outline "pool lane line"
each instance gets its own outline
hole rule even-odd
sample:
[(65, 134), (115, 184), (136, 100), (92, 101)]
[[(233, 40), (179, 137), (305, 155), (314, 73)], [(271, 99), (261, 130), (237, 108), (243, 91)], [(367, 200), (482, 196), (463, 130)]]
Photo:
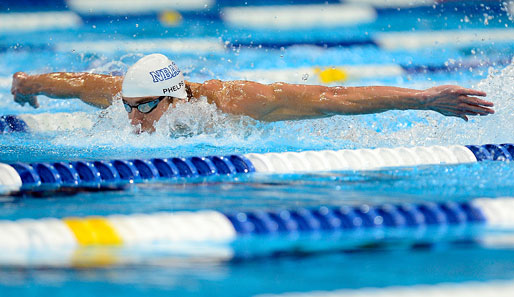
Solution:
[(425, 48), (443, 48), (449, 46), (458, 46), (462, 48), (476, 45), (481, 46), (493, 43), (498, 44), (505, 44), (514, 42), (514, 29), (508, 28), (491, 28), (493, 29), (443, 30), (418, 30), (414, 32), (410, 31), (385, 32), (381, 32), (374, 34), (373, 39), (382, 50), (408, 50), (412, 51)]
[(104, 16), (106, 20), (111, 20), (113, 16), (123, 17), (127, 15), (136, 17), (143, 16), (150, 14), (156, 14), (163, 11), (193, 11), (201, 15), (203, 11), (213, 9), (213, 5), (220, 5), (214, 0), (187, 0), (168, 2), (170, 1), (154, 0), (135, 0), (128, 2), (124, 0), (112, 0), (108, 1), (98, 0), (68, 0), (66, 4), (69, 9), (83, 16)]
[(82, 21), (79, 15), (71, 11), (66, 11), (49, 11), (27, 12), (16, 12), (0, 13), (0, 33), (4, 34), (9, 33), (33, 32), (34, 31), (67, 29), (71, 30), (79, 28), (82, 24)]
[(253, 153), (242, 155), (213, 156), (178, 158), (180, 157), (143, 159), (58, 162), (0, 164), (0, 188), (0, 192), (7, 193), (22, 190), (37, 190), (40, 186), (54, 188), (79, 186), (95, 188), (104, 185), (121, 185), (129, 183), (165, 180), (202, 178), (212, 176), (227, 176), (257, 172), (270, 174), (293, 173), (302, 173), (356, 170), (379, 170), (384, 168), (405, 167), (428, 165), (447, 165), (471, 163), (486, 161), (512, 161), (514, 156), (514, 144), (487, 144), (483, 145), (456, 145), (446, 146), (410, 147), (344, 150), (332, 150), (274, 153)]
[(61, 186), (70, 187), (77, 186), (94, 187), (105, 185), (114, 185), (121, 186), (126, 183), (137, 182), (142, 182), (150, 180), (165, 180), (177, 178), (193, 178), (217, 175), (230, 175), (250, 173), (256, 171), (251, 162), (243, 155), (228, 155), (224, 156), (190, 157), (186, 158), (159, 158), (147, 159), (82, 161), (46, 163), (14, 163), (9, 165), (0, 163), (0, 185), (15, 188), (22, 182), (22, 189), (29, 190), (35, 190), (39, 186), (49, 186), (51, 190)]
[(0, 116), (0, 134), (22, 132), (27, 132), (31, 133), (57, 131), (68, 131), (78, 129), (84, 129), (88, 130), (92, 128), (94, 124), (94, 115), (84, 112), (58, 112), (54, 113), (21, 114), (17, 115), (6, 115)]
[(14, 115), (3, 115), (5, 116), (0, 116), (0, 134), (10, 133), (15, 132), (28, 132), (30, 131), (29, 127), (25, 121), (20, 117), (22, 116)]
[(496, 28), (494, 29), (464, 30), (434, 30), (410, 32), (411, 31), (378, 32), (372, 36), (361, 36), (336, 40), (262, 40), (248, 39), (243, 36), (224, 40), (215, 39), (208, 37), (204, 38), (166, 39), (158, 39), (152, 38), (148, 39), (120, 41), (116, 40), (106, 40), (75, 42), (59, 42), (51, 45), (47, 44), (28, 43), (22, 44), (0, 43), (0, 52), (11, 51), (42, 51), (65, 52), (70, 51), (88, 53), (120, 51), (155, 51), (164, 49), (180, 53), (197, 53), (216, 52), (220, 53), (240, 48), (273, 49), (281, 49), (299, 45), (316, 46), (326, 48), (371, 46), (386, 51), (414, 51), (425, 48), (437, 48), (448, 47), (457, 48), (480, 47), (488, 45), (492, 42), (499, 44), (512, 44), (514, 40), (514, 29)]
[(371, 64), (349, 65), (334, 65), (324, 66), (272, 69), (251, 69), (235, 70), (227, 72), (227, 76), (232, 79), (238, 79), (251, 80), (269, 83), (280, 81), (290, 83), (331, 85), (344, 84), (350, 81), (356, 81), (366, 79), (375, 79), (387, 77), (397, 77), (410, 75), (447, 72), (448, 73), (461, 71), (470, 72), (477, 69), (484, 69), (487, 67), (493, 67), (509, 65), (511, 60), (502, 58), (491, 61), (466, 61), (451, 63), (444, 65), (413, 65), (391, 64)]
[(377, 20), (377, 11), (371, 6), (367, 5), (351, 4), (344, 3), (330, 4), (326, 3), (324, 4), (308, 4), (304, 5), (300, 4), (292, 5), (240, 6), (225, 7), (221, 9), (220, 14), (221, 18), (227, 26), (239, 28), (255, 29), (296, 30), (318, 28), (328, 28), (350, 26), (373, 23)]
[(323, 206), (307, 208), (220, 212), (212, 210), (189, 211), (81, 217), (9, 220), (0, 220), (0, 247), (3, 251), (23, 249), (44, 249), (64, 247), (93, 246), (125, 246), (195, 242), (229, 243), (237, 238), (248, 238), (248, 236), (271, 236), (306, 235), (318, 232), (325, 234), (344, 231), (401, 230), (416, 230), (422, 228), (448, 226), (482, 226), (512, 229), (514, 225), (514, 198), (485, 198), (475, 199), (468, 202), (429, 202), (369, 205)]
[(254, 297), (324, 297), (328, 296), (333, 297), (361, 297), (365, 296), (374, 297), (439, 297), (443, 296), (464, 297), (472, 296), (495, 297), (509, 297), (513, 296), (514, 288), (514, 280), (493, 280), (491, 281), (468, 281), (453, 283), (444, 282), (439, 284), (419, 284), (407, 286), (395, 286), (375, 288), (373, 287), (353, 289), (344, 289), (327, 291), (321, 290), (306, 292), (288, 292), (277, 294), (264, 294), (254, 295)]
[(151, 38), (140, 40), (103, 40), (89, 41), (67, 42), (55, 43), (53, 50), (57, 52), (83, 52), (106, 53), (116, 52), (122, 50), (133, 52), (157, 52), (161, 50), (170, 51), (177, 53), (221, 53), (226, 51), (226, 45), (221, 40), (216, 38), (207, 37), (205, 38)]

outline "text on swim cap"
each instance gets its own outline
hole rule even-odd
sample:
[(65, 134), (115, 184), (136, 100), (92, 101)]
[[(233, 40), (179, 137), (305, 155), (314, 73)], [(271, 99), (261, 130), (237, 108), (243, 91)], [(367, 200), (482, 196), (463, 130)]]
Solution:
[(184, 86), (184, 82), (179, 82), (178, 84), (174, 85), (169, 88), (164, 88), (163, 90), (163, 94), (175, 92), (179, 90)]
[(168, 80), (177, 76), (180, 72), (180, 71), (174, 62), (173, 61), (170, 65), (164, 68), (153, 71), (148, 72), (151, 76), (154, 83), (156, 83), (162, 81)]

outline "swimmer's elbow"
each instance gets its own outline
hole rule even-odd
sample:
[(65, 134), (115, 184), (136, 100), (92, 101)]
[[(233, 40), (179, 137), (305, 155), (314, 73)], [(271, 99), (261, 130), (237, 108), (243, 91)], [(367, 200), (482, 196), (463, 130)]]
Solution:
[(285, 108), (278, 108), (271, 111), (255, 114), (255, 113), (249, 116), (260, 121), (270, 122), (285, 121), (290, 121), (311, 119), (322, 118), (330, 116), (331, 114), (322, 113), (316, 110), (299, 108), (295, 107), (291, 108), (287, 107)]
[(112, 104), (112, 97), (96, 96), (80, 96), (80, 100), (89, 105), (104, 109), (108, 107)]

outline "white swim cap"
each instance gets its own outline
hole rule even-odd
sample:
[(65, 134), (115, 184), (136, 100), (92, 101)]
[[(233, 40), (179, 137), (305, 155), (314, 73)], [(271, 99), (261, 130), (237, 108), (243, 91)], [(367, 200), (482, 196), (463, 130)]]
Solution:
[(165, 96), (170, 96), (178, 98), (187, 99), (187, 94), (183, 75), (175, 63), (162, 54), (152, 54), (143, 57), (130, 67), (125, 75), (122, 86), (122, 96), (127, 97)]

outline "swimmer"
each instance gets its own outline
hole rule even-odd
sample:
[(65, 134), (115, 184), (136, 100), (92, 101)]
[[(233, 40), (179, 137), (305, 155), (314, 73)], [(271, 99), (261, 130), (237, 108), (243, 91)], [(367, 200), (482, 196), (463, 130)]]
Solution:
[(459, 117), (466, 121), (473, 115), (488, 115), (493, 113), (492, 103), (474, 96), (487, 96), (484, 92), (451, 85), (438, 86), (424, 90), (382, 86), (360, 87), (332, 87), (281, 83), (265, 84), (249, 81), (231, 81), (211, 80), (201, 83), (184, 81), (183, 75), (175, 63), (162, 54), (151, 54), (142, 58), (129, 68), (124, 77), (86, 73), (67, 73), (63, 72), (34, 75), (18, 72), (13, 75), (12, 87), (11, 91), (14, 96), (14, 101), (22, 105), (28, 104), (35, 108), (39, 106), (36, 96), (41, 95), (56, 98), (80, 98), (83, 102), (106, 109), (119, 93), (131, 123), (142, 131), (151, 132), (155, 130), (154, 125), (169, 108), (174, 106), (179, 102), (186, 102), (205, 96), (209, 103), (213, 103), (223, 112), (238, 115), (245, 115), (261, 121), (274, 121), (322, 118), (337, 115), (351, 115), (376, 113), (392, 110), (432, 110), (447, 116)]

